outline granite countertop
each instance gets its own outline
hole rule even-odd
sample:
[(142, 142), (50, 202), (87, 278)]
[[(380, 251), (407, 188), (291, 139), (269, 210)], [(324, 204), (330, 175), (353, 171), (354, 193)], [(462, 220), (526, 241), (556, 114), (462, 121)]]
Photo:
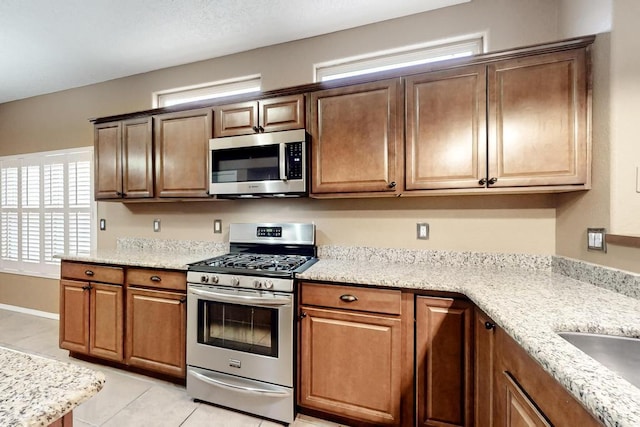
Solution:
[(59, 361), (0, 347), (0, 358), (2, 362), (0, 366), (0, 426), (47, 426), (54, 421), (60, 418), (102, 389), (106, 378), (102, 373), (82, 367)]
[[(488, 258), (475, 259), (466, 266), (463, 261), (443, 263), (429, 258), (417, 259), (414, 251), (407, 261), (401, 256), (393, 258), (391, 263), (380, 263), (378, 258), (388, 258), (374, 251), (359, 259), (322, 259), (297, 277), (301, 279), (382, 286), (387, 287), (451, 292), (464, 294), (500, 326), (590, 411), (607, 426), (640, 426), (640, 390), (560, 337), (558, 331), (576, 331), (640, 337), (640, 300), (635, 298), (557, 273), (543, 265), (545, 259), (533, 257), (528, 263), (525, 259), (511, 258), (493, 265)], [(525, 267), (514, 268), (519, 263)]]

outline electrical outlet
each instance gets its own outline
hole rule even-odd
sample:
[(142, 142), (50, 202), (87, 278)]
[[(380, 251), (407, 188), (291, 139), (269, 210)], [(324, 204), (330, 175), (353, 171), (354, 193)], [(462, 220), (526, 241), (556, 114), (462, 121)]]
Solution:
[(222, 232), (222, 220), (220, 219), (214, 219), (214, 234), (221, 234)]
[(416, 238), (422, 240), (428, 240), (429, 238), (429, 224), (427, 223), (417, 223), (417, 227), (416, 234), (417, 232)]
[(99, 222), (99, 228), (101, 231), (105, 231), (106, 229), (106, 219), (100, 219)]
[(602, 251), (606, 252), (605, 229), (603, 228), (587, 228), (587, 236), (588, 250), (593, 250)]
[(154, 219), (153, 222), (153, 231), (156, 232), (160, 232), (161, 228), (161, 224), (160, 219)]

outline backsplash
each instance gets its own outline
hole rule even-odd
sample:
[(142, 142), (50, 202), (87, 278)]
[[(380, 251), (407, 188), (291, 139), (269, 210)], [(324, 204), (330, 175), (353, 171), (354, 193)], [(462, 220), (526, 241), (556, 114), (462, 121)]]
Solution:
[(569, 258), (553, 256), (552, 272), (564, 275), (580, 281), (586, 282), (605, 289), (611, 290), (636, 299), (640, 299), (640, 274), (633, 273)]
[(226, 252), (229, 248), (229, 243), (224, 243), (203, 241), (159, 239), (137, 238), (118, 238), (116, 242), (116, 250), (141, 250), (156, 252), (171, 252), (209, 255), (213, 253)]

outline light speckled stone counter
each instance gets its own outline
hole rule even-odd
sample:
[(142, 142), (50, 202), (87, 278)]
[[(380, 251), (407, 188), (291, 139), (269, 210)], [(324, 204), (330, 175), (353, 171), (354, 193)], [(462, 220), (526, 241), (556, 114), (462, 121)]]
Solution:
[[(608, 426), (640, 426), (640, 390), (559, 337), (557, 331), (581, 331), (640, 337), (640, 300), (553, 272), (553, 257), (537, 257), (477, 254), (454, 255), (448, 261), (445, 254), (433, 251), (378, 250), (363, 248), (340, 249), (322, 248), (320, 261), (297, 277), (301, 279), (372, 285), (399, 288), (454, 292), (464, 294), (489, 316), (511, 336), (556, 379), (561, 383), (598, 418)], [(333, 256), (340, 259), (327, 259), (322, 257)], [(394, 261), (389, 263), (377, 261)]]
[(105, 381), (104, 375), (100, 372), (63, 362), (24, 353), (0, 347), (0, 411), (0, 426), (46, 426), (58, 419), (101, 390)]
[(63, 260), (87, 262), (167, 269), (186, 270), (188, 264), (199, 261), (228, 252), (228, 244), (211, 242), (169, 240), (134, 238), (123, 238), (117, 240), (116, 249), (96, 251), (86, 255), (77, 255), (63, 254), (58, 256)]

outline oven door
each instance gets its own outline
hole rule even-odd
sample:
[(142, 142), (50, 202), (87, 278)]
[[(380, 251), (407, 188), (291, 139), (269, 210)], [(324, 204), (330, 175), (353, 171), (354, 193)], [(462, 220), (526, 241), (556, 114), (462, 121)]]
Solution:
[(293, 388), (293, 295), (287, 293), (229, 288), (192, 284), (188, 284), (187, 329), (187, 365), (285, 386)]

